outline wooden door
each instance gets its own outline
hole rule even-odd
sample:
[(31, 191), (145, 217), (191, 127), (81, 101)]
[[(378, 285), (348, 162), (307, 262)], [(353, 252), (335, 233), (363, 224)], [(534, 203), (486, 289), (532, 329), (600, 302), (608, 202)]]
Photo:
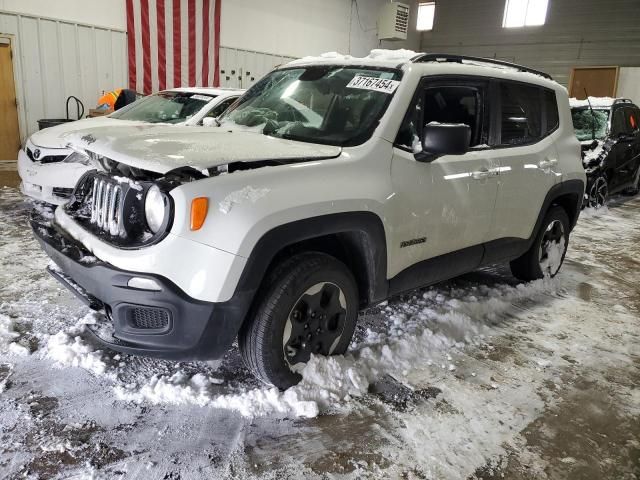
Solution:
[(13, 160), (17, 159), (17, 155), (20, 148), (20, 142), (16, 96), (11, 48), (11, 44), (7, 42), (7, 39), (0, 38), (0, 160)]
[(580, 99), (586, 99), (585, 89), (591, 97), (615, 97), (617, 89), (618, 75), (619, 67), (577, 67), (572, 69), (570, 85), (570, 96)]

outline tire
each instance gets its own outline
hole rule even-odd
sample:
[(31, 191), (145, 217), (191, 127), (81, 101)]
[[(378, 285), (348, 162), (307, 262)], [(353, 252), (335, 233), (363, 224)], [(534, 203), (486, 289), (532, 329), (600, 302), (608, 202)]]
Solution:
[(587, 207), (599, 209), (605, 206), (608, 200), (609, 194), (609, 190), (607, 177), (603, 174), (598, 174), (595, 178), (590, 187), (587, 196)]
[(520, 280), (529, 281), (543, 278), (547, 276), (553, 278), (558, 273), (565, 257), (569, 239), (570, 223), (566, 211), (561, 207), (553, 205), (547, 213), (531, 247), (525, 254), (510, 263), (511, 270), (514, 276)]
[(297, 255), (281, 263), (272, 270), (263, 284), (264, 290), (239, 334), (239, 348), (244, 364), (254, 375), (265, 383), (284, 389), (297, 384), (302, 376), (295, 371), (307, 362), (311, 354), (333, 355), (345, 353), (351, 341), (355, 328), (359, 308), (358, 292), (355, 280), (349, 269), (334, 257), (322, 253), (310, 252)]

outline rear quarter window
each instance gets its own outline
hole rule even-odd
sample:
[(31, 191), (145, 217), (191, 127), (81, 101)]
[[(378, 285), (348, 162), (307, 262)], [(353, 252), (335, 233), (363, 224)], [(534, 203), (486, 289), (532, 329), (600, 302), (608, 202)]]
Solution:
[(554, 131), (559, 127), (559, 118), (557, 101), (555, 92), (551, 90), (544, 89), (543, 94), (545, 109), (545, 136), (550, 134)]

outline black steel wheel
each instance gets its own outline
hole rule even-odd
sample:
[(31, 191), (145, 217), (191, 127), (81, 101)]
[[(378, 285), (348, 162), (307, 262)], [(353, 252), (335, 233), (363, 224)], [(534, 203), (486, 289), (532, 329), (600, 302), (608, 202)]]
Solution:
[(553, 206), (546, 214), (530, 249), (523, 255), (510, 263), (511, 270), (514, 276), (520, 280), (529, 281), (549, 277), (554, 277), (559, 271), (564, 259), (568, 245), (570, 229), (570, 222), (566, 212), (561, 206)]
[(285, 389), (299, 382), (301, 378), (299, 372), (309, 360), (312, 354), (326, 356), (344, 353), (347, 349), (354, 332), (359, 307), (356, 282), (350, 271), (342, 262), (326, 254), (313, 252), (296, 255), (275, 267), (265, 280), (265, 288), (239, 334), (239, 346), (244, 363), (254, 375), (266, 383)]

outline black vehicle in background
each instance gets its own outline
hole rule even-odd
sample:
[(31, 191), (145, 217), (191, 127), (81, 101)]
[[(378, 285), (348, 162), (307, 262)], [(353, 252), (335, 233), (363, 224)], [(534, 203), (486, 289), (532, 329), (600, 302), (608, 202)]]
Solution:
[(588, 180), (586, 189), (584, 206), (599, 208), (605, 204), (609, 195), (622, 192), (633, 195), (637, 194), (640, 186), (640, 108), (627, 99), (596, 98), (591, 97), (587, 100), (571, 100), (571, 108), (574, 127), (576, 134), (582, 145), (582, 157)]

